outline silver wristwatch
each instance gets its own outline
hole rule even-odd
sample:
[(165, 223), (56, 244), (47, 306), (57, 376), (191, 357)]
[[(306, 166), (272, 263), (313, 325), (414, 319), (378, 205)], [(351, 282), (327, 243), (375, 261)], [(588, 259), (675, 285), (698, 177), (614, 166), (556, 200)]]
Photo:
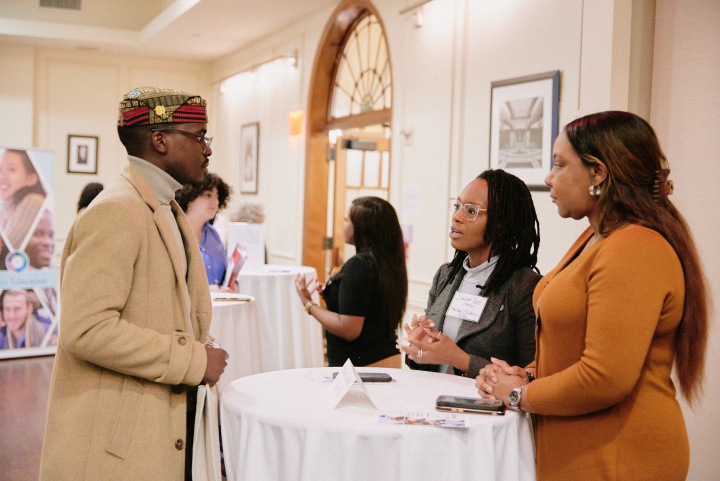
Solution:
[(515, 388), (511, 391), (509, 395), (508, 402), (510, 408), (518, 412), (524, 412), (520, 408), (521, 399), (524, 386), (519, 387)]

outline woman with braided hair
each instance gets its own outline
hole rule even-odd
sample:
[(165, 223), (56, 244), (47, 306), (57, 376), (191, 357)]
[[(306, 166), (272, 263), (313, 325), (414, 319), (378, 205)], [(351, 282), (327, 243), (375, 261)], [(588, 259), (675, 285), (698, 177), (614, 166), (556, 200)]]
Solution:
[(412, 368), (475, 377), (482, 367), (490, 363), (491, 357), (508, 358), (523, 366), (533, 360), (535, 352), (535, 318), (531, 302), (533, 289), (541, 277), (535, 270), (539, 243), (539, 225), (530, 192), (524, 182), (503, 170), (487, 170), (463, 188), (457, 199), (450, 199), (452, 218), (449, 238), (456, 251), (452, 261), (441, 266), (434, 277), (424, 317), (414, 316), (411, 325), (404, 325), (410, 346), (397, 346), (406, 356), (406, 362)]
[(556, 140), (553, 151), (554, 166), (545, 180), (561, 218), (588, 219), (591, 223), (558, 265), (538, 283), (533, 300), (538, 321), (536, 361), (528, 366), (496, 360), (482, 370), (476, 381), (481, 396), (501, 399), (511, 408), (536, 414), (537, 479), (541, 481), (579, 478), (586, 480), (685, 480), (689, 464), (689, 441), (671, 373), (675, 369), (682, 393), (689, 402), (697, 398), (701, 387), (708, 331), (708, 298), (702, 268), (687, 223), (666, 196), (672, 192), (667, 161), (650, 124), (628, 112), (611, 111), (589, 115), (569, 123)]

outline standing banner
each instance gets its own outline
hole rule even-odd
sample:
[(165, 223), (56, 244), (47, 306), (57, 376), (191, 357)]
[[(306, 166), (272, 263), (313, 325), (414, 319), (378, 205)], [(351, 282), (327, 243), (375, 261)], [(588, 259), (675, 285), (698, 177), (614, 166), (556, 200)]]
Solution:
[(0, 148), (0, 358), (20, 357), (54, 353), (57, 345), (59, 313), (57, 282), (57, 269), (54, 263), (54, 219), (53, 184), (54, 153), (35, 149), (20, 149)]
[(229, 259), (233, 257), (236, 245), (242, 248), (247, 252), (246, 266), (261, 266), (265, 264), (265, 228), (264, 224), (239, 222), (230, 222), (228, 225), (227, 246), (227, 250), (226, 254)]

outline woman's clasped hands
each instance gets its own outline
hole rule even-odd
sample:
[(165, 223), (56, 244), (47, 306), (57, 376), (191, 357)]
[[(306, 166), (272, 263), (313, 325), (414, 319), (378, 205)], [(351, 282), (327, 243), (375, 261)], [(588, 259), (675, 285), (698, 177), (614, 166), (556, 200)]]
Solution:
[(515, 388), (527, 383), (530, 381), (527, 370), (517, 366), (510, 366), (507, 362), (495, 358), (491, 358), (492, 363), (487, 365), (480, 370), (479, 374), (476, 378), (476, 386), (481, 397), (488, 399), (498, 399), (503, 400), (507, 405), (507, 400), (511, 391)]

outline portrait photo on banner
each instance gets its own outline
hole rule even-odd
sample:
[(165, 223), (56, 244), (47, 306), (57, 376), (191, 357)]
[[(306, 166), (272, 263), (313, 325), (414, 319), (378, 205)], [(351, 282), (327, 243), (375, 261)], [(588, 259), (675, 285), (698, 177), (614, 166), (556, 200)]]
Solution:
[(491, 82), (490, 169), (502, 169), (516, 176), (525, 182), (531, 190), (550, 190), (543, 182), (552, 167), (552, 147), (558, 132), (558, 116), (560, 71), (553, 71), (524, 77)]
[(57, 269), (55, 263), (55, 240), (53, 186), (50, 180), (54, 178), (54, 153), (35, 149), (0, 148), (0, 186), (5, 186), (0, 192), (0, 302), (0, 358), (40, 355), (54, 353), (58, 333), (59, 313), (57, 285)]

